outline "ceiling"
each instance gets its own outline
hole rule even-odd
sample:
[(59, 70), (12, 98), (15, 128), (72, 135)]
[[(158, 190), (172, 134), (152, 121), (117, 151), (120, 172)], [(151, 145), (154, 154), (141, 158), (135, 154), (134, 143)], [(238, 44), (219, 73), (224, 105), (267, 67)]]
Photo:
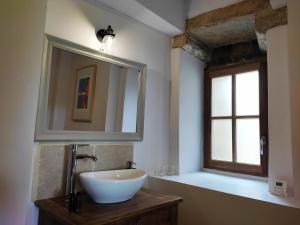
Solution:
[[(160, 0), (89, 0), (98, 3), (99, 7), (102, 4), (114, 9), (127, 15), (151, 27), (168, 35), (173, 36), (183, 33), (185, 29), (186, 10), (185, 5), (185, 0), (163, 0), (165, 4), (161, 4)], [(171, 6), (173, 10), (169, 10)]]
[[(187, 16), (190, 19), (196, 16), (218, 9), (223, 8), (245, 1), (246, 0), (162, 0), (148, 0), (89, 0), (108, 6), (129, 16), (145, 24), (170, 36), (174, 36), (184, 33), (186, 29), (185, 24)], [(187, 29), (193, 36), (196, 39), (207, 46), (214, 48), (227, 45), (249, 41), (256, 39), (255, 24), (255, 15), (251, 13), (240, 17), (236, 17), (232, 19), (222, 20), (216, 22), (212, 24), (207, 24), (194, 29)], [(273, 8), (277, 8), (286, 5), (286, 0), (269, 0)], [(245, 9), (249, 8), (247, 4), (242, 3)]]

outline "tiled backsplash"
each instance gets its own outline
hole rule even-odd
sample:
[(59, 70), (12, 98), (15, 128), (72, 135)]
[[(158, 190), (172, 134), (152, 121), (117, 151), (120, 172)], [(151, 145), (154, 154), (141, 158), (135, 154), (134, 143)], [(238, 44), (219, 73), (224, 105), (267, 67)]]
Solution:
[[(35, 160), (32, 195), (33, 200), (42, 199), (65, 195), (67, 171), (69, 145), (37, 145)], [(99, 160), (95, 162), (89, 159), (77, 160), (77, 173), (89, 171), (109, 170), (116, 169), (123, 169), (127, 167), (127, 162), (133, 160), (133, 144), (111, 144), (109, 145), (96, 145), (82, 146), (78, 148), (78, 154), (85, 153), (94, 154)], [(76, 186), (80, 189), (80, 183)]]

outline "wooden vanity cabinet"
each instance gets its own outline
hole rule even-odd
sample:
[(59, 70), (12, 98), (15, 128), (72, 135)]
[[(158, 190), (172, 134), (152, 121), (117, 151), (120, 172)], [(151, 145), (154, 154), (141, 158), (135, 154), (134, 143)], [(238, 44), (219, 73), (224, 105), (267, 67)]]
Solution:
[(143, 189), (135, 195), (131, 200), (122, 203), (106, 204), (96, 204), (86, 196), (83, 196), (81, 210), (77, 213), (70, 213), (68, 210), (67, 204), (62, 197), (35, 201), (35, 203), (40, 210), (39, 221), (39, 225), (178, 225), (178, 205), (182, 200), (181, 198), (174, 196), (156, 193), (147, 189)]

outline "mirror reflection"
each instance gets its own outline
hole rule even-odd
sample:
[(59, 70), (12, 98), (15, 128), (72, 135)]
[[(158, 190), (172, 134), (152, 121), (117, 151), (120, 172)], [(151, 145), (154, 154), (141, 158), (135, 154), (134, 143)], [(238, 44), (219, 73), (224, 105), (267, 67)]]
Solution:
[(140, 71), (135, 68), (126, 67), (68, 51), (53, 46), (52, 50), (50, 71), (49, 86), (47, 109), (47, 125), (49, 130), (84, 131), (122, 132), (137, 132), (137, 116), (139, 85), (139, 77)]

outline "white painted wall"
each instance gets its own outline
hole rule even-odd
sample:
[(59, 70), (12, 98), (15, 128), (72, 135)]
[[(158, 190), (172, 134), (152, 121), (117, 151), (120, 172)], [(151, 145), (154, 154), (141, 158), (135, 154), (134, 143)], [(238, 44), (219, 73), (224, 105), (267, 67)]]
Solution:
[(203, 76), (204, 64), (198, 59), (181, 49), (171, 49), (172, 75), (171, 106), (172, 111), (171, 118), (171, 148), (170, 150), (171, 164), (178, 168), (179, 173), (185, 173), (199, 171), (203, 168), (203, 109), (204, 105), (203, 98)]
[(268, 90), (269, 134), (269, 184), (271, 189), (272, 180), (276, 179), (288, 181), (288, 191), (290, 195), (293, 195), (293, 185), (294, 181), (293, 174), (293, 170), (291, 128), (290, 88), (288, 61), (288, 40), (287, 25), (276, 27), (267, 31), (267, 37), (268, 49), (267, 53), (268, 65)]
[(289, 65), (290, 81), (291, 89), (290, 87), (291, 101), (292, 125), (292, 136), (293, 158), (294, 179), (295, 183), (295, 193), (296, 197), (300, 200), (300, 140), (299, 136), (300, 132), (300, 102), (299, 98), (300, 94), (300, 43), (299, 45), (300, 35), (299, 23), (300, 17), (300, 1), (296, 0), (288, 0), (288, 47)]
[(43, 44), (43, 33), (45, 20), (46, 4), (46, 0), (29, 0), (25, 1), (11, 0), (1, 1), (0, 14), (0, 27), (2, 28), (0, 46), (1, 51), (0, 56), (0, 74), (1, 78), (0, 87), (1, 114), (0, 121), (0, 149), (1, 153), (0, 162), (0, 221), (1, 225), (22, 225), (26, 224), (30, 225), (34, 224), (32, 213), (34, 213), (32, 204), (30, 200), (31, 184), (31, 176), (33, 164), (33, 159), (35, 119), (37, 106)]
[(134, 159), (139, 167), (151, 173), (156, 169), (168, 164), (169, 144), (169, 104), (170, 82), (170, 52), (171, 44), (168, 36), (153, 29), (111, 9), (105, 8), (89, 1), (73, 0), (49, 0), (47, 6), (47, 10), (46, 33), (95, 49), (99, 49), (99, 43), (94, 32), (101, 28), (106, 28), (108, 24), (112, 25), (116, 35), (112, 48), (111, 54), (121, 57), (147, 64), (148, 68), (147, 73), (145, 120), (144, 141), (135, 144), (135, 150)]
[(179, 173), (185, 173), (199, 171), (203, 168), (203, 117), (204, 99), (203, 92), (204, 64), (197, 58), (180, 49), (181, 54), (181, 58), (179, 98), (179, 147), (180, 151), (179, 162)]

